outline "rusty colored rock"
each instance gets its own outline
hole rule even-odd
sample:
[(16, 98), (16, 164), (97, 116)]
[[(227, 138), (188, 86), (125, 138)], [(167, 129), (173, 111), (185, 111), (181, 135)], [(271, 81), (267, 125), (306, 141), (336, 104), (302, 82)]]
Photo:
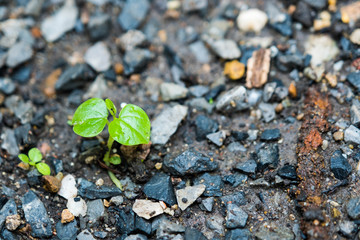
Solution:
[(360, 58), (355, 59), (352, 63), (352, 67), (353, 66), (358, 70), (360, 70)]
[(270, 68), (270, 59), (271, 61), (270, 53), (270, 49), (260, 49), (258, 50), (253, 52), (252, 57), (248, 60), (247, 64), (247, 68), (246, 87), (249, 88), (254, 88), (252, 87), (258, 88), (262, 87), (267, 81), (268, 79), (268, 75)]
[(53, 176), (42, 176), (42, 177), (44, 184), (44, 189), (49, 192), (55, 193), (59, 191), (61, 186), (61, 180)]
[(297, 97), (297, 90), (294, 82), (291, 82), (290, 86), (289, 86), (288, 90), (290, 97), (295, 98)]
[(117, 75), (121, 75), (123, 73), (124, 69), (123, 65), (120, 63), (115, 63), (114, 68), (115, 72)]
[(29, 170), (30, 166), (28, 163), (20, 162), (17, 166), (20, 168), (24, 170)]
[(340, 141), (344, 139), (344, 132), (340, 131), (338, 131), (334, 133), (333, 136), (334, 140), (336, 141)]
[(245, 70), (245, 65), (242, 63), (236, 60), (232, 60), (234, 61), (226, 62), (225, 64), (224, 71), (224, 75), (228, 76), (231, 80), (237, 80), (244, 76)]
[(64, 209), (61, 214), (61, 223), (68, 223), (73, 221), (74, 219), (74, 215), (68, 210), (70, 209)]
[(341, 15), (341, 19), (344, 23), (348, 23), (351, 21), (355, 23), (359, 18), (360, 20), (360, 2), (358, 1), (354, 2), (354, 3), (341, 7), (340, 11)]
[(55, 85), (62, 72), (63, 71), (59, 68), (55, 70), (46, 78), (45, 83), (43, 89), (44, 94), (48, 97), (50, 98), (55, 97)]
[(309, 88), (305, 101), (304, 119), (299, 132), (300, 134), (297, 146), (298, 163), (297, 168), (297, 173), (300, 180), (296, 194), (298, 205), (301, 206), (301, 212), (304, 212), (303, 216), (313, 216), (311, 219), (304, 217), (300, 220), (302, 232), (310, 239), (330, 239), (330, 227), (328, 223), (329, 219), (326, 210), (326, 199), (322, 193), (326, 188), (326, 174), (321, 170), (326, 168), (328, 159), (322, 154), (320, 146), (322, 145), (322, 136), (329, 128), (327, 118), (331, 110), (327, 95), (321, 93), (313, 88)]

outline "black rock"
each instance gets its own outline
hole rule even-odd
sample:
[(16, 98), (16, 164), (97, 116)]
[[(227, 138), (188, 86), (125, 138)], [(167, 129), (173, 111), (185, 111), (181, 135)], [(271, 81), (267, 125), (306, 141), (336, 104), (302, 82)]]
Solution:
[(330, 160), (330, 168), (336, 178), (342, 180), (347, 178), (351, 173), (352, 168), (347, 159), (342, 155), (342, 151), (340, 150), (336, 150), (333, 154)]
[(231, 137), (232, 136), (238, 141), (245, 141), (249, 136), (250, 135), (246, 132), (236, 131), (232, 131), (231, 133)]
[(360, 151), (359, 150), (351, 157), (357, 162), (359, 162), (360, 160)]
[(238, 228), (242, 228), (245, 227), (248, 218), (248, 214), (243, 210), (241, 208), (234, 204), (228, 204), (226, 208), (227, 212), (226, 219), (226, 227), (230, 229)]
[(196, 134), (196, 140), (199, 141), (204, 140), (206, 139), (206, 135), (216, 132), (218, 129), (219, 125), (217, 121), (213, 120), (208, 117), (204, 115), (198, 115), (196, 119), (195, 118)]
[(206, 187), (205, 192), (204, 190), (203, 196), (222, 196), (222, 190), (224, 186), (224, 184), (220, 175), (210, 175), (209, 173), (205, 173), (195, 179), (194, 181), (194, 185), (200, 184), (204, 184)]
[(63, 224), (60, 220), (56, 225), (56, 231), (58, 239), (63, 240), (75, 240), (77, 236), (78, 229), (77, 228), (77, 222), (75, 218), (72, 222)]
[(346, 209), (349, 216), (353, 219), (360, 219), (360, 197), (356, 197), (349, 200), (346, 206)]
[(323, 211), (319, 208), (312, 208), (308, 210), (303, 213), (303, 215), (305, 219), (305, 220), (310, 221), (317, 220), (322, 221), (326, 220), (325, 219), (323, 215)]
[(88, 150), (96, 147), (101, 145), (101, 142), (97, 139), (90, 140), (84, 139), (81, 143), (80, 149), (82, 153), (83, 152), (84, 152)]
[(237, 228), (239, 229), (233, 229), (227, 232), (225, 236), (225, 240), (249, 240), (251, 235), (249, 230), (247, 229), (241, 229)]
[(52, 167), (55, 171), (55, 175), (56, 174), (60, 172), (63, 172), (64, 168), (63, 170), (63, 161), (54, 157), (50, 156), (48, 160), (50, 163)]
[(236, 187), (246, 182), (248, 178), (247, 175), (239, 173), (232, 173), (234, 174), (224, 176), (223, 179), (224, 182), (229, 184), (233, 187)]
[(5, 222), (7, 216), (17, 214), (17, 207), (15, 202), (14, 199), (10, 199), (1, 207), (0, 214), (0, 229), (2, 228)]
[(33, 169), (26, 174), (27, 178), (27, 181), (30, 186), (34, 187), (41, 184), (41, 182), (40, 177), (42, 176), (38, 171), (37, 169)]
[(80, 183), (78, 189), (78, 193), (81, 197), (89, 199), (102, 199), (120, 195), (122, 194), (122, 191), (118, 188), (114, 186), (102, 186), (98, 188), (95, 184), (86, 180), (81, 178)]
[(140, 232), (145, 234), (150, 235), (152, 231), (152, 227), (151, 222), (140, 217), (135, 214), (135, 226), (134, 231), (136, 232)]
[(0, 239), (13, 240), (19, 240), (24, 238), (19, 238), (21, 237), (15, 234), (15, 233), (10, 231), (5, 228), (1, 231), (0, 235)]
[(144, 20), (149, 10), (150, 6), (150, 4), (148, 0), (127, 0), (118, 18), (118, 21), (123, 30), (127, 31), (129, 30), (138, 28)]
[(116, 80), (117, 77), (115, 72), (113, 68), (111, 66), (108, 70), (103, 73), (104, 74), (104, 78), (113, 82), (116, 82), (117, 78)]
[(311, 27), (313, 23), (312, 17), (311, 14), (311, 9), (309, 6), (309, 5), (302, 1), (298, 1), (295, 12), (294, 11), (293, 18), (296, 20), (301, 23), (306, 27)]
[(244, 64), (246, 67), (247, 65), (247, 63), (250, 57), (251, 59), (253, 52), (261, 48), (259, 47), (250, 47), (243, 45), (240, 46), (241, 53), (240, 62)]
[(265, 168), (269, 168), (273, 169), (277, 167), (279, 160), (279, 149), (277, 144), (268, 144), (270, 145), (266, 145), (258, 150), (257, 152), (258, 162), (258, 169), (261, 170), (261, 171), (267, 169)]
[(327, 5), (327, 1), (325, 0), (315, 0), (317, 1), (311, 0), (302, 0), (310, 6), (318, 10), (324, 9)]
[(36, 138), (32, 132), (30, 123), (28, 123), (18, 127), (14, 129), (15, 136), (18, 146), (21, 146), (25, 148), (28, 148), (36, 145)]
[(282, 54), (278, 54), (275, 62), (276, 66), (280, 71), (285, 72), (289, 72), (295, 68), (298, 69), (302, 69), (304, 66), (304, 57), (298, 54), (288, 54), (286, 55)]
[(51, 223), (44, 205), (41, 200), (37, 197), (35, 193), (30, 190), (23, 196), (22, 201), (22, 205), (26, 220), (30, 225), (32, 230), (30, 234), (34, 237), (44, 239), (42, 238), (47, 238), (52, 236), (52, 232)]
[(150, 181), (145, 184), (143, 191), (147, 196), (147, 197), (155, 199), (161, 201), (163, 201), (171, 206), (177, 203), (173, 187), (170, 176), (167, 175), (163, 173), (159, 173), (161, 174), (155, 174), (150, 180)]
[(207, 240), (207, 238), (198, 230), (193, 228), (187, 227), (185, 230), (184, 240)]
[(135, 73), (137, 73), (143, 71), (148, 62), (155, 57), (153, 53), (150, 51), (146, 49), (133, 49), (125, 52), (124, 59), (124, 71), (125, 75), (129, 75)]
[(233, 194), (220, 197), (220, 201), (221, 205), (227, 207), (228, 204), (234, 204), (238, 206), (245, 205), (247, 203), (244, 192), (240, 191), (239, 192), (233, 193)]
[(226, 89), (226, 88), (224, 84), (221, 84), (217, 86), (212, 88), (205, 94), (204, 98), (208, 101), (213, 100), (211, 101), (215, 100), (218, 95)]
[(211, 212), (212, 212), (213, 207), (214, 203), (214, 197), (208, 197), (210, 198), (203, 199), (199, 205), (200, 209), (204, 211)]
[(119, 233), (125, 236), (134, 231), (135, 227), (135, 213), (131, 210), (130, 210), (126, 212), (122, 209), (117, 209), (118, 214), (114, 215), (116, 216), (116, 228)]
[(32, 71), (32, 67), (31, 65), (28, 65), (21, 67), (17, 69), (12, 73), (11, 78), (12, 80), (17, 82), (21, 84), (26, 84), (30, 79), (30, 78)]
[(281, 177), (284, 178), (292, 180), (297, 180), (297, 178), (296, 167), (295, 167), (291, 165), (284, 165), (283, 167), (279, 169), (277, 174)]
[(358, 72), (353, 72), (347, 75), (347, 80), (352, 86), (356, 88), (359, 93), (360, 91), (360, 71)]
[(261, 135), (260, 139), (264, 141), (271, 141), (280, 139), (281, 135), (280, 130), (278, 129), (267, 129), (263, 131)]
[(95, 233), (94, 231), (94, 236), (98, 238), (105, 239), (107, 237), (108, 233), (103, 231), (96, 231)]
[(254, 174), (256, 173), (257, 165), (256, 161), (251, 159), (245, 162), (239, 163), (235, 166), (235, 169), (247, 174)]
[(0, 92), (5, 93), (3, 94), (9, 95), (13, 93), (14, 93), (16, 86), (12, 80), (13, 79), (11, 79), (7, 77), (1, 77), (0, 80)]
[(87, 27), (91, 41), (97, 41), (105, 38), (109, 35), (111, 28), (111, 19), (109, 15), (101, 13), (102, 14), (97, 14), (93, 16), (91, 16), (89, 21)]
[(231, 3), (227, 5), (224, 10), (222, 14), (224, 18), (235, 20), (239, 14), (239, 9), (233, 4)]
[(67, 68), (59, 78), (56, 83), (55, 86), (56, 91), (60, 92), (64, 92), (73, 90), (79, 87), (82, 87), (85, 83), (94, 78), (94, 72), (85, 64), (78, 64), (74, 66)]
[(190, 149), (185, 151), (176, 157), (174, 158), (170, 156), (166, 156), (163, 163), (163, 167), (171, 174), (179, 176), (183, 176), (189, 174), (193, 174), (210, 171), (214, 171), (218, 168), (218, 164), (210, 159), (210, 158), (195, 150)]
[(277, 22), (272, 24), (270, 24), (270, 26), (284, 36), (288, 36), (286, 37), (292, 36), (293, 31), (292, 30), (292, 22), (290, 16), (286, 14), (286, 18), (285, 21), (281, 22)]

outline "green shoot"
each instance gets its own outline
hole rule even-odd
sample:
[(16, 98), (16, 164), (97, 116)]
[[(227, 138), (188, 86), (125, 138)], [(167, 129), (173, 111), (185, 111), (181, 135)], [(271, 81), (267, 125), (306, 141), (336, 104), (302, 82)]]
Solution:
[(20, 160), (26, 164), (28, 164), (35, 167), (42, 175), (50, 175), (51, 171), (50, 168), (46, 163), (42, 162), (41, 163), (42, 157), (42, 155), (39, 149), (35, 148), (29, 149), (28, 156), (24, 154), (19, 154), (18, 157)]

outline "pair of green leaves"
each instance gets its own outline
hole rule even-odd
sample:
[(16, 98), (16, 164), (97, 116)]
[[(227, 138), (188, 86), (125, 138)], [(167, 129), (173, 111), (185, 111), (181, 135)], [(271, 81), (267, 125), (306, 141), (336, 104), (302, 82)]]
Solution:
[(25, 154), (19, 154), (18, 156), (21, 161), (28, 164), (32, 166), (35, 166), (39, 172), (43, 175), (50, 175), (51, 171), (49, 166), (45, 163), (41, 162), (42, 158), (42, 155), (39, 149), (35, 148), (29, 149), (28, 156)]
[[(120, 112), (118, 117), (116, 118), (117, 110), (113, 102), (108, 99), (104, 100), (99, 98), (93, 98), (86, 101), (79, 106), (75, 112), (72, 120), (73, 130), (75, 133), (83, 137), (93, 137), (102, 132), (107, 123), (109, 124), (109, 134), (114, 140), (124, 145), (130, 145), (147, 144), (150, 139), (150, 121), (144, 110), (137, 106), (132, 104), (127, 104)], [(113, 117), (113, 121), (108, 122), (108, 111)]]

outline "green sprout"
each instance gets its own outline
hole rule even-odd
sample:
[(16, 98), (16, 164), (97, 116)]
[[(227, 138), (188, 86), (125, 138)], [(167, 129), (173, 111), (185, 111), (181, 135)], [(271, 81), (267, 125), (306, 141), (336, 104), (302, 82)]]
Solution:
[(42, 162), (41, 163), (42, 157), (42, 155), (39, 149), (35, 148), (33, 148), (29, 150), (28, 155), (24, 154), (19, 154), (18, 157), (24, 163), (34, 167), (43, 175), (50, 175), (51, 171), (49, 166), (46, 163)]
[[(77, 109), (74, 114), (71, 124), (75, 133), (83, 137), (92, 137), (96, 136), (102, 132), (106, 125), (108, 125), (109, 137), (107, 143), (108, 150), (104, 156), (103, 160), (108, 167), (110, 164), (117, 165), (121, 164), (121, 159), (119, 155), (115, 154), (110, 157), (110, 153), (114, 140), (121, 144), (129, 146), (149, 143), (150, 137), (150, 121), (144, 110), (137, 106), (132, 104), (127, 104), (120, 112), (117, 118), (117, 109), (113, 102), (109, 99), (104, 100), (99, 98), (92, 98), (81, 104)], [(122, 189), (122, 186), (120, 182), (116, 177), (114, 173), (109, 170), (108, 171), (109, 176), (114, 183), (118, 188)], [(111, 122), (108, 121), (109, 111), (113, 118)]]

